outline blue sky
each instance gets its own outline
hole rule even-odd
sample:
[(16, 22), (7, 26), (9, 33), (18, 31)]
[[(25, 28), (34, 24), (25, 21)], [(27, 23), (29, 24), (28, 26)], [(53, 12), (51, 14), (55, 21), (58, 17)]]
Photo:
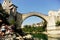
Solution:
[[(21, 13), (36, 12), (40, 12), (44, 14), (48, 15), (48, 11), (51, 10), (59, 10), (60, 8), (60, 0), (12, 0), (13, 4), (16, 4), (14, 5), (18, 6), (17, 11)], [(25, 24), (30, 24), (37, 23), (41, 21), (41, 18), (40, 18), (33, 16), (28, 18), (22, 23)], [(1, 3), (1, 0), (0, 1)]]

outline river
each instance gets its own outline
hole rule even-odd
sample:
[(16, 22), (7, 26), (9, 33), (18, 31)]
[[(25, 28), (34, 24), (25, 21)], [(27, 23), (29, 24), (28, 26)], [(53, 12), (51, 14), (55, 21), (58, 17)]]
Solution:
[(34, 39), (35, 40), (48, 40), (48, 36), (46, 34), (40, 33), (34, 33), (36, 34), (32, 34), (32, 35)]

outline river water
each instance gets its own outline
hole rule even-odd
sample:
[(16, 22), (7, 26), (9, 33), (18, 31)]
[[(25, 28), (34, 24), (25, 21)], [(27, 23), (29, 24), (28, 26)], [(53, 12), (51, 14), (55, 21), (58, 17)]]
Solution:
[(48, 40), (48, 36), (46, 34), (40, 33), (34, 33), (36, 34), (32, 34), (32, 35), (34, 39), (35, 40)]

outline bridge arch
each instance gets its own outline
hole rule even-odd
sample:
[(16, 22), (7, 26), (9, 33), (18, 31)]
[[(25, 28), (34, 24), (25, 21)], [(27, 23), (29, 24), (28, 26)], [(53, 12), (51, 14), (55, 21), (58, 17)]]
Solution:
[(47, 15), (41, 13), (35, 12), (28, 12), (30, 13), (22, 14), (22, 19), (21, 26), (22, 26), (23, 21), (32, 16), (34, 16), (38, 17), (42, 19), (47, 23), (47, 18), (48, 20)]
[(30, 13), (22, 14), (22, 21), (23, 21), (28, 18), (32, 16), (36, 16), (42, 19), (47, 22), (48, 18), (47, 15), (37, 12), (28, 12)]

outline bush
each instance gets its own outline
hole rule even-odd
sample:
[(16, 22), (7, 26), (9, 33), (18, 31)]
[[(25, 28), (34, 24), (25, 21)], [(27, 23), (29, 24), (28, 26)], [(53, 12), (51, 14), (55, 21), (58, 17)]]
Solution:
[(60, 26), (60, 21), (57, 21), (56, 24), (56, 26)]
[(45, 31), (43, 27), (31, 27), (25, 26), (25, 28), (21, 29), (25, 32), (34, 32), (32, 31), (37, 32), (41, 32)]
[(11, 19), (10, 22), (11, 26), (13, 24), (15, 24), (15, 20)]

